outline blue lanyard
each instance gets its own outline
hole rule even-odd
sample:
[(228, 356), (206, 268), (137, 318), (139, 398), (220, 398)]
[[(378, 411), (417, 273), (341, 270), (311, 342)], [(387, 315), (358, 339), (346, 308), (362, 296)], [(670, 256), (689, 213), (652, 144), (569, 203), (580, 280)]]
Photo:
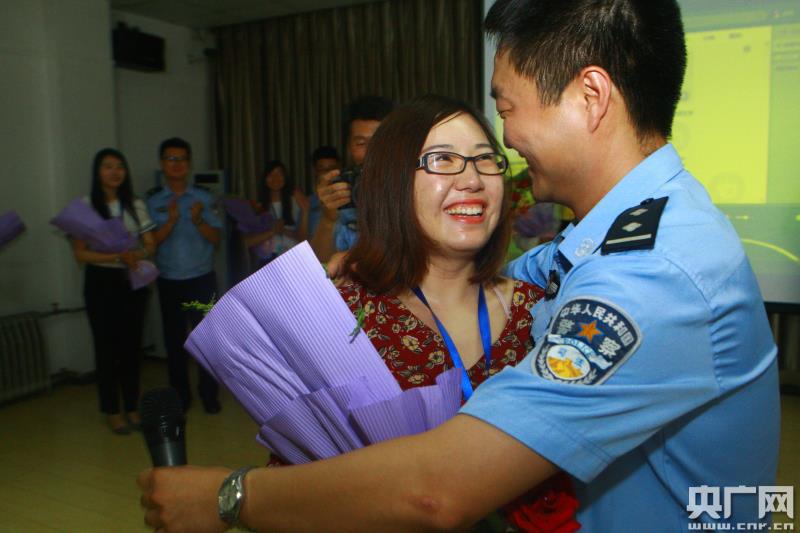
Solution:
[[(413, 289), (416, 296), (427, 306), (431, 313), (443, 339), (454, 365), (461, 370), (461, 387), (465, 401), (469, 399), (473, 392), (473, 389), (466, 369), (463, 364), (455, 344), (444, 326), (439, 320), (428, 303), (422, 291), (418, 286)], [(478, 309), (478, 323), (484, 352), (486, 372), (489, 372), (491, 361), (491, 333), (488, 308), (486, 302), (483, 286), (479, 286)]]

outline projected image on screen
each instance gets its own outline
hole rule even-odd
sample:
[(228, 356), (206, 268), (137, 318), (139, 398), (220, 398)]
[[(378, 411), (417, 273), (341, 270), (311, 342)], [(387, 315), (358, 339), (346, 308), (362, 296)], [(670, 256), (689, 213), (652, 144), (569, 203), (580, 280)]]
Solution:
[(769, 302), (800, 303), (800, 147), (797, 140), (800, 136), (800, 1), (682, 0), (681, 4), (687, 36), (688, 61), (685, 81), (674, 124), (672, 141), (682, 156), (686, 167), (704, 184), (715, 203), (730, 219), (739, 234), (759, 280), (764, 298)]

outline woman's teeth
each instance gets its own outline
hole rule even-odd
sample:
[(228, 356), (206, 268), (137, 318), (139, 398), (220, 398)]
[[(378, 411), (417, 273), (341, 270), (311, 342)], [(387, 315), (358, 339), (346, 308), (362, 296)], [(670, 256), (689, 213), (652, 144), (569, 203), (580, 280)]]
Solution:
[(473, 216), (478, 216), (482, 215), (483, 211), (483, 207), (478, 205), (460, 205), (451, 207), (445, 210), (446, 213), (450, 215)]

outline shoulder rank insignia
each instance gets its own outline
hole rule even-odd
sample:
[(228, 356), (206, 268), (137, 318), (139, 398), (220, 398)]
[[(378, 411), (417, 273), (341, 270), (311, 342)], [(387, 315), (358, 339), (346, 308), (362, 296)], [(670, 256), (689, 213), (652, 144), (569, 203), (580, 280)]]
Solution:
[(533, 373), (545, 379), (561, 383), (588, 385), (602, 384), (637, 350), (642, 340), (642, 335), (636, 323), (619, 307), (600, 299), (592, 297), (580, 297), (565, 303), (553, 317), (549, 330), (531, 363)]
[(611, 226), (601, 246), (601, 255), (612, 253), (634, 250), (645, 250), (654, 248), (657, 232), (661, 216), (669, 197), (663, 197), (656, 199), (647, 199), (637, 206), (628, 209), (619, 215)]
[(154, 186), (146, 191), (145, 196), (146, 200), (150, 198), (162, 190), (164, 188), (161, 186)]

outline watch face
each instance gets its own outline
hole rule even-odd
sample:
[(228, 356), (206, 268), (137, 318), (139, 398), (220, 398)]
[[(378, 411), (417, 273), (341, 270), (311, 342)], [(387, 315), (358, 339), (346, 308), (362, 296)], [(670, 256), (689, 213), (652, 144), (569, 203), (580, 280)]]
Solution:
[(237, 498), (238, 492), (233, 481), (231, 481), (219, 495), (219, 508), (225, 512), (229, 512), (234, 509), (237, 503)]
[(230, 525), (235, 526), (238, 521), (238, 517), (244, 496), (243, 477), (253, 467), (245, 467), (234, 472), (223, 482), (218, 493), (218, 509), (220, 517), (223, 521)]

